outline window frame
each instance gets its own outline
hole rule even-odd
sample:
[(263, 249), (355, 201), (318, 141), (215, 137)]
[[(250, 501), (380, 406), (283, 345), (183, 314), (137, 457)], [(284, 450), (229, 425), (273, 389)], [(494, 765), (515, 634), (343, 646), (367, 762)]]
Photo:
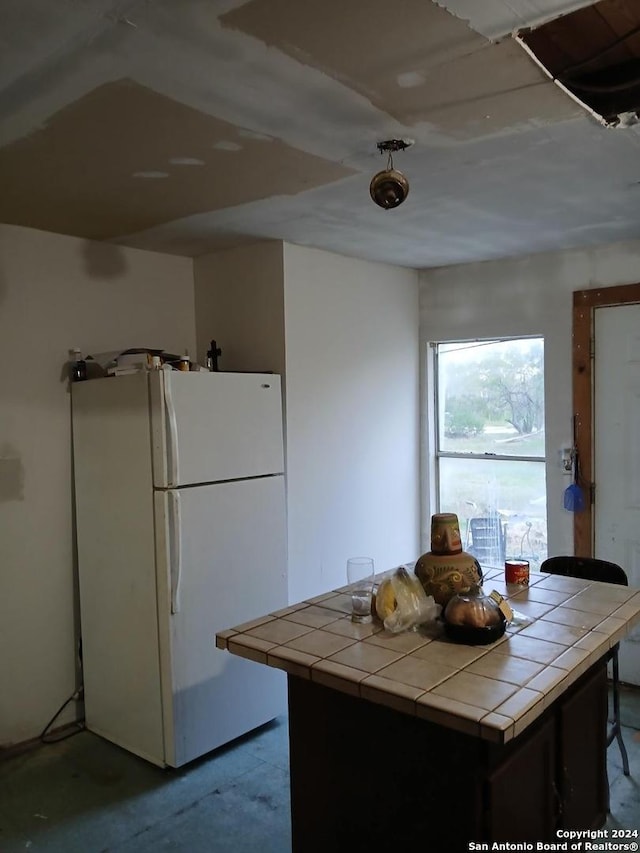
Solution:
[[(516, 341), (539, 340), (543, 342), (543, 353), (546, 349), (544, 334), (528, 334), (524, 335), (492, 336), (463, 339), (448, 339), (427, 341), (424, 364), (425, 370), (425, 380), (423, 384), (424, 402), (422, 409), (426, 422), (423, 431), (423, 447), (427, 464), (423, 468), (423, 494), (427, 512), (423, 513), (421, 537), (423, 549), (430, 550), (430, 516), (441, 511), (441, 459), (450, 458), (491, 462), (530, 462), (542, 465), (546, 475), (547, 452), (545, 427), (545, 450), (543, 455), (519, 455), (453, 451), (440, 449), (440, 388), (439, 373), (440, 349), (443, 345), (488, 344)], [(546, 428), (546, 394), (544, 419)]]

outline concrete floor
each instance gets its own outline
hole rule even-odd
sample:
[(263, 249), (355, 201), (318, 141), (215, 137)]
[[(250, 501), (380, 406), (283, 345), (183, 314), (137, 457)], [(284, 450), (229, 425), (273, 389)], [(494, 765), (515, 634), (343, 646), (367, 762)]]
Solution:
[[(621, 721), (623, 725), (623, 738), (628, 754), (630, 770), (629, 778), (623, 775), (620, 751), (616, 740), (609, 746), (607, 756), (607, 765), (610, 787), (610, 813), (606, 826), (610, 828), (618, 828), (631, 829), (640, 831), (640, 689), (621, 687)], [(635, 841), (640, 841), (636, 836)]]
[[(51, 853), (150, 853), (165, 850), (199, 853), (286, 853), (290, 850), (290, 825), (287, 718), (283, 716), (257, 731), (180, 770), (162, 771), (86, 731), (56, 744), (48, 744), (0, 762), (0, 853), (15, 853), (29, 849)], [(623, 733), (631, 764), (631, 777), (623, 777), (618, 744), (612, 744), (607, 753), (611, 795), (611, 813), (606, 826), (613, 828), (640, 829), (640, 690), (622, 690)]]

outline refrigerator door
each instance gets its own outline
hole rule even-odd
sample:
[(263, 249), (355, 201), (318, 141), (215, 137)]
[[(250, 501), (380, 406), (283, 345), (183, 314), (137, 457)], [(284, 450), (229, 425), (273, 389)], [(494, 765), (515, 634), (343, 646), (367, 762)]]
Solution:
[(158, 488), (169, 488), (279, 473), (284, 470), (280, 377), (272, 374), (247, 374), (200, 372), (159, 371), (149, 374), (151, 396), (154, 484)]
[(274, 718), (286, 709), (285, 674), (215, 648), (215, 633), (287, 605), (284, 491), (283, 476), (276, 476), (155, 492), (156, 528), (158, 532), (158, 572), (160, 647), (165, 735), (165, 762), (177, 767)]
[(158, 638), (157, 581), (148, 392), (145, 374), (73, 383), (73, 438), (79, 582), (86, 728), (159, 765), (164, 765), (164, 743)]

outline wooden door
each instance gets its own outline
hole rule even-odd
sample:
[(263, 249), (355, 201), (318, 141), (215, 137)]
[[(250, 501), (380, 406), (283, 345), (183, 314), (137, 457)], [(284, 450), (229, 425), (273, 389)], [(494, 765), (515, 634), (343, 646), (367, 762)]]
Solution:
[(560, 704), (559, 713), (560, 748), (559, 761), (559, 788), (562, 800), (562, 826), (566, 829), (592, 829), (601, 827), (606, 819), (608, 795), (606, 769), (607, 693), (606, 669), (604, 663), (565, 700)]
[(527, 842), (555, 840), (558, 808), (558, 794), (553, 782), (556, 772), (556, 739), (554, 717), (549, 717), (514, 752), (491, 773), (487, 780), (487, 802), (488, 838), (492, 841)]
[[(594, 489), (593, 461), (594, 397), (593, 379), (594, 365), (602, 353), (594, 339), (595, 311), (612, 306), (627, 306), (640, 303), (640, 283), (602, 288), (595, 288), (573, 292), (573, 410), (576, 416), (577, 442), (581, 468), (582, 484), (590, 492), (591, 500), (597, 499), (597, 482)], [(578, 556), (593, 557), (593, 502), (587, 509), (574, 515), (574, 553)], [(607, 376), (603, 381), (616, 382), (617, 376)]]

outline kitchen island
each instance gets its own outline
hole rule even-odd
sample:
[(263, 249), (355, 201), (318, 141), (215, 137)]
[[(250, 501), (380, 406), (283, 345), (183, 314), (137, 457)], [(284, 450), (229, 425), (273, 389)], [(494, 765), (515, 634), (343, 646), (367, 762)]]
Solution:
[(606, 661), (610, 650), (640, 619), (640, 591), (631, 588), (532, 572), (529, 587), (506, 587), (500, 572), (486, 575), (484, 589), (506, 595), (515, 611), (530, 620), (525, 624), (509, 626), (503, 638), (486, 647), (450, 643), (435, 624), (413, 632), (390, 635), (379, 621), (364, 625), (351, 622), (349, 588), (343, 587), (217, 634), (217, 647), (288, 673), (293, 851), (300, 853), (329, 850), (383, 848), (402, 851), (408, 843), (419, 849), (468, 850), (470, 841), (557, 841), (556, 830), (600, 828), (606, 819), (608, 788), (606, 773), (607, 696)]

